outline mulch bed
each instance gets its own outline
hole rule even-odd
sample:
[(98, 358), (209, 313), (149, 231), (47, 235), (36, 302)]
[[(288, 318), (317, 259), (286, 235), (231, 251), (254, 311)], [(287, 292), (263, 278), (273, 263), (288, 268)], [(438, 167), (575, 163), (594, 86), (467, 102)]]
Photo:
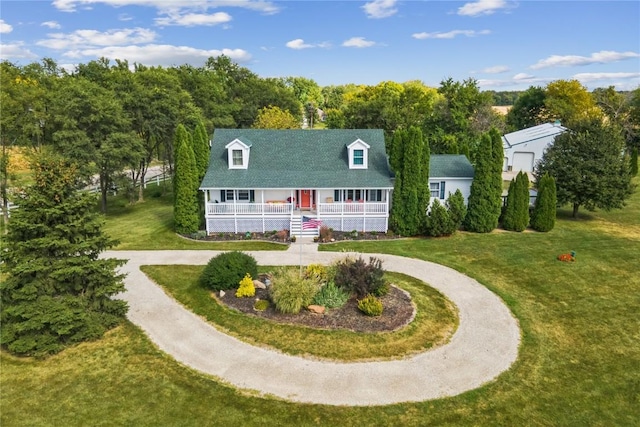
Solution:
[[(188, 235), (182, 235), (183, 237), (194, 240), (209, 241), (236, 241), (251, 240), (268, 241), (285, 243), (289, 243), (288, 231), (285, 229), (286, 233), (279, 232), (275, 234), (273, 232), (263, 233), (254, 232), (252, 233), (212, 233), (209, 235), (202, 231)], [(339, 241), (370, 240), (383, 240), (396, 239), (400, 237), (390, 232), (385, 233), (367, 232), (351, 232), (331, 231), (331, 237), (325, 242), (318, 243), (326, 243)]]
[(223, 304), (233, 309), (249, 315), (267, 319), (281, 323), (301, 325), (319, 329), (344, 329), (359, 332), (386, 332), (400, 329), (412, 321), (415, 315), (415, 310), (408, 293), (392, 285), (388, 294), (381, 298), (383, 305), (383, 315), (375, 317), (366, 316), (357, 308), (357, 300), (353, 296), (342, 308), (330, 309), (323, 314), (316, 314), (304, 309), (298, 314), (284, 314), (277, 312), (273, 303), (264, 311), (257, 311), (253, 309), (256, 298), (268, 300), (268, 291), (263, 289), (256, 289), (256, 297), (240, 298), (235, 297), (235, 288), (225, 292), (224, 296), (220, 297), (219, 293), (215, 293), (214, 297)]

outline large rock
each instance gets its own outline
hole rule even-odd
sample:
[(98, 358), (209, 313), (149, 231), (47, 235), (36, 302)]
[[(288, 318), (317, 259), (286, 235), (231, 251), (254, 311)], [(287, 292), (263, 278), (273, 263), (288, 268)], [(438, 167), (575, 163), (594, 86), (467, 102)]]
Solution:
[(313, 313), (318, 314), (324, 314), (325, 312), (325, 308), (324, 306), (314, 305), (310, 305), (306, 308)]
[(266, 289), (266, 284), (258, 280), (253, 280), (254, 287), (257, 289)]

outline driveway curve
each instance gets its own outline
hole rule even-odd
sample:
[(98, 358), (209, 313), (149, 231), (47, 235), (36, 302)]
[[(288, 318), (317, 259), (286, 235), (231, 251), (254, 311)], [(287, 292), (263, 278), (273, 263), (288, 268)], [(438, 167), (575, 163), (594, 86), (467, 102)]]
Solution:
[[(143, 329), (158, 347), (185, 365), (214, 376), (236, 387), (296, 402), (335, 405), (363, 406), (422, 401), (456, 395), (476, 388), (494, 379), (509, 368), (517, 358), (520, 336), (518, 322), (498, 297), (476, 281), (450, 268), (430, 262), (384, 254), (363, 254), (382, 258), (386, 270), (404, 273), (425, 281), (448, 297), (459, 309), (459, 327), (447, 345), (399, 360), (348, 363), (304, 358), (250, 345), (219, 331), (179, 304), (139, 270), (141, 265), (172, 265), (176, 264), (203, 265), (220, 251), (179, 251), (109, 251), (104, 256), (129, 260), (121, 270), (126, 273), (126, 291), (121, 297), (129, 303), (128, 319)], [(287, 251), (263, 251), (249, 252), (261, 265), (293, 265), (315, 263), (328, 263), (337, 258), (344, 257), (345, 253), (317, 252), (315, 245), (304, 245), (305, 250), (298, 250), (300, 243)]]

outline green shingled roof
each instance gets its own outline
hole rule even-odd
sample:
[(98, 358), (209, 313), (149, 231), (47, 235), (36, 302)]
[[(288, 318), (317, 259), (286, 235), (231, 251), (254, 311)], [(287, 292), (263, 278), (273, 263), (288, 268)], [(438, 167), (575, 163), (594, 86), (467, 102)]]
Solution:
[(430, 163), (429, 176), (435, 178), (474, 178), (474, 169), (465, 155), (434, 154), (430, 156)]
[[(216, 129), (213, 136), (208, 170), (200, 188), (393, 188), (386, 154), (383, 131), (374, 129), (306, 130), (221, 129)], [(248, 169), (229, 169), (226, 145), (236, 139), (251, 145)], [(347, 146), (358, 139), (370, 145), (367, 169), (349, 169)]]

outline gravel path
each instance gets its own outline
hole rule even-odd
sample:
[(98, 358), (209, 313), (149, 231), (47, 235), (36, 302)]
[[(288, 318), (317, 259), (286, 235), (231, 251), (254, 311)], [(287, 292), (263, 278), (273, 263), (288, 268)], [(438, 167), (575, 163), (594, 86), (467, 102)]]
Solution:
[[(122, 297), (130, 304), (128, 319), (142, 328), (158, 347), (185, 365), (214, 376), (239, 388), (253, 390), (262, 395), (272, 395), (290, 401), (322, 404), (362, 406), (426, 400), (456, 395), (487, 383), (508, 369), (517, 358), (520, 335), (518, 322), (499, 298), (476, 281), (450, 268), (419, 260), (383, 254), (364, 254), (382, 258), (385, 270), (404, 273), (425, 281), (448, 297), (459, 309), (459, 327), (448, 344), (429, 351), (399, 360), (374, 362), (332, 362), (293, 356), (250, 345), (220, 332), (180, 305), (141, 272), (138, 266), (154, 264), (189, 264), (202, 265), (220, 251), (109, 251), (104, 256), (129, 259), (122, 271), (127, 272), (126, 284), (127, 290)], [(346, 254), (341, 253), (317, 252), (317, 245), (302, 242), (295, 244), (286, 252), (266, 251), (249, 252), (262, 265), (291, 265), (329, 262)]]

